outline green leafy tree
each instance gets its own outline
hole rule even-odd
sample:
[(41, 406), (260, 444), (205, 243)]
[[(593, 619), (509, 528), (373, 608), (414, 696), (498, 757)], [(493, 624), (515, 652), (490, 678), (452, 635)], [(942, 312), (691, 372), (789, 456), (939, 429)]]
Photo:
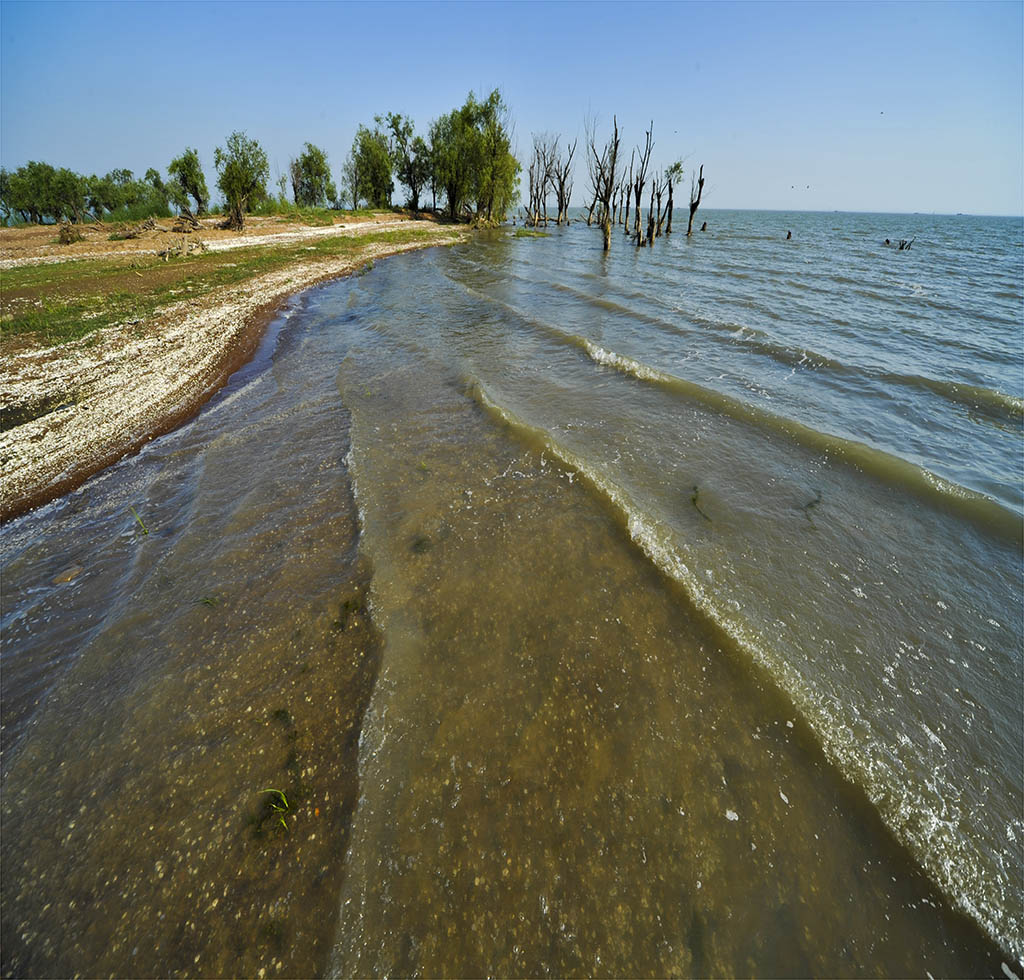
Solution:
[(482, 103), (471, 92), (464, 105), (439, 119), (431, 127), (430, 136), (433, 164), (432, 179), (445, 193), (449, 215), (454, 220), (474, 206), (478, 220), (502, 221), (516, 199), (520, 165), (511, 151), (512, 129), (510, 113), (498, 90), (494, 90)]
[(11, 201), (11, 174), (6, 168), (0, 167), (0, 211), (2, 211), (4, 225), (9, 225), (11, 219), (13, 208)]
[(76, 223), (84, 222), (87, 202), (88, 180), (66, 168), (61, 168), (54, 173), (51, 188), (51, 213), (55, 221), (67, 220)]
[(415, 211), (419, 209), (419, 196), (430, 180), (431, 163), (429, 150), (422, 137), (414, 136), (413, 120), (396, 113), (388, 113), (386, 118), (375, 117), (379, 126), (386, 124), (390, 133), (389, 148), (395, 175), (409, 190), (409, 207)]
[(350, 177), (353, 173), (357, 180), (356, 196), (365, 200), (372, 207), (382, 208), (390, 206), (394, 185), (392, 179), (392, 162), (389, 144), (386, 135), (378, 129), (371, 130), (361, 124), (354, 139), (350, 156), (352, 167), (346, 172)]
[(228, 211), (228, 227), (241, 231), (244, 226), (245, 211), (257, 204), (266, 197), (266, 183), (269, 177), (269, 167), (266, 154), (258, 142), (247, 138), (244, 132), (236, 131), (227, 138), (225, 148), (216, 147), (215, 152), (215, 164), (218, 174), (218, 186), (226, 199)]
[(9, 175), (9, 206), (21, 216), (23, 221), (42, 224), (44, 217), (53, 217), (54, 207), (53, 187), (56, 171), (51, 165), (36, 161), (30, 161)]
[(303, 153), (290, 163), (290, 173), (295, 203), (301, 207), (322, 207), (334, 202), (338, 195), (331, 177), (326, 151), (307, 142)]
[[(513, 130), (509, 109), (496, 88), (483, 103), (475, 103), (475, 125), (478, 133), (475, 190), (478, 217), (490, 222), (504, 219), (517, 197), (518, 178), (521, 168), (511, 149)], [(471, 94), (467, 105), (474, 100)]]
[[(192, 148), (187, 148), (180, 156), (173, 159), (168, 167), (168, 172), (178, 183), (182, 193), (195, 201), (196, 215), (203, 215), (209, 206), (209, 194), (197, 151)], [(177, 194), (171, 196), (177, 206), (181, 207), (181, 195)]]
[(475, 145), (475, 134), (470, 117), (463, 106), (441, 117), (432, 124), (430, 138), (433, 151), (433, 170), (437, 187), (444, 192), (449, 216), (453, 220), (457, 220), (471, 191), (474, 165)]
[(347, 189), (352, 203), (352, 210), (358, 209), (360, 197), (360, 175), (358, 163), (358, 159), (352, 153), (342, 166), (342, 179), (343, 187)]

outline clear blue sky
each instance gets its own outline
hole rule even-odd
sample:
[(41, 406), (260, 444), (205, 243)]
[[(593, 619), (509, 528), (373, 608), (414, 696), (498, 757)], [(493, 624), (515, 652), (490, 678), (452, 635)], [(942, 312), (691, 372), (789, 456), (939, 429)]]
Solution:
[[(0, 160), (9, 170), (35, 158), (90, 174), (125, 166), (140, 175), (151, 165), (161, 169), (188, 144), (197, 147), (214, 190), (213, 151), (233, 129), (244, 129), (267, 149), (273, 179), (308, 140), (324, 147), (337, 175), (358, 124), (388, 110), (406, 113), (424, 133), (431, 120), (462, 102), (468, 92), (501, 88), (515, 118), (519, 156), (527, 157), (533, 132), (580, 133), (589, 110), (605, 125), (617, 114), (628, 152), (654, 119), (657, 166), (681, 157), (706, 166), (708, 207), (1023, 214), (1024, 4), (1013, 3), (730, 3), (638, 4), (22, 3), (0, 1)], [(580, 166), (573, 203), (580, 203), (586, 179)]]

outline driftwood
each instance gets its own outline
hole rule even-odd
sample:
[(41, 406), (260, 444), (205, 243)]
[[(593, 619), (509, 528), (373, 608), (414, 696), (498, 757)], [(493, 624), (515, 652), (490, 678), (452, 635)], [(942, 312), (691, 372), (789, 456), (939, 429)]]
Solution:
[(208, 250), (208, 244), (200, 239), (191, 239), (187, 234), (183, 234), (180, 243), (169, 245), (164, 249), (158, 251), (157, 255), (167, 261), (174, 256), (186, 257), (194, 252), (204, 252)]
[(200, 224), (195, 214), (186, 205), (181, 207), (178, 217), (172, 230), (178, 233), (186, 233), (199, 229)]

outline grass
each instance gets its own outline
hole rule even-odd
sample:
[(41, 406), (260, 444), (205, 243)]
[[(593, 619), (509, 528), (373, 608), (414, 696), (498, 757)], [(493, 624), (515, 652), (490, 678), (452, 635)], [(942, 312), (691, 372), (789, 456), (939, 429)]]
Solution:
[(277, 819), (286, 832), (289, 830), (287, 823), (283, 814), (287, 813), (289, 809), (288, 801), (284, 792), (279, 789), (269, 788), (261, 791), (262, 794), (271, 794), (271, 798), (268, 802), (269, 808), (278, 815)]
[(518, 228), (512, 237), (519, 238), (535, 238), (550, 237), (549, 232), (535, 230), (531, 230), (523, 228)]
[(136, 521), (139, 525), (144, 535), (148, 535), (150, 532), (136, 511), (130, 504), (129, 509), (133, 515)]
[(345, 235), (277, 246), (251, 246), (225, 252), (199, 254), (166, 262), (154, 255), (128, 256), (124, 259), (87, 259), (57, 264), (22, 267), (4, 271), (0, 310), (0, 349), (13, 338), (23, 338), (41, 346), (54, 346), (80, 339), (100, 329), (116, 325), (130, 326), (142, 323), (167, 306), (186, 298), (193, 299), (311, 258), (356, 258), (359, 252), (372, 244), (395, 245), (458, 237), (459, 231), (440, 232), (435, 225), (419, 228), (373, 231), (358, 235)]

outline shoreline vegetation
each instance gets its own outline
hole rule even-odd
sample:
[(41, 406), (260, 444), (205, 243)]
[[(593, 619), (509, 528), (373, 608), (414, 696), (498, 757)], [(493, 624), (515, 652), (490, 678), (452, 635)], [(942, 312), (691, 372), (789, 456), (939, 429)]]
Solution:
[(3, 328), (0, 344), (0, 462), (4, 475), (0, 496), (0, 519), (6, 521), (75, 489), (94, 474), (189, 419), (252, 357), (270, 320), (292, 295), (319, 283), (355, 272), (377, 259), (400, 252), (466, 240), (468, 227), (440, 223), (428, 216), (387, 212), (363, 212), (355, 221), (329, 216), (330, 224), (301, 225), (286, 218), (249, 219), (243, 233), (219, 231), (216, 219), (202, 219), (197, 232), (176, 235), (165, 221), (122, 241), (110, 241), (107, 224), (86, 225), (83, 240), (67, 245), (54, 244), (54, 226), (0, 229), (0, 266), (4, 286), (0, 306)]
[[(500, 225), (516, 201), (520, 165), (512, 152), (512, 116), (498, 89), (483, 98), (470, 93), (464, 104), (435, 119), (425, 136), (416, 135), (412, 119), (394, 112), (375, 116), (373, 129), (360, 125), (336, 186), (325, 150), (307, 142), (269, 193), (270, 168), (264, 147), (241, 131), (232, 132), (213, 153), (222, 203), (212, 207), (198, 150), (188, 147), (167, 166), (167, 179), (152, 167), (141, 180), (122, 168), (97, 178), (35, 160), (0, 175), (0, 375), (4, 382), (0, 400), (0, 522), (10, 519), (76, 488), (93, 474), (192, 416), (254, 354), (267, 322), (287, 296), (400, 251), (463, 240), (471, 227)], [(409, 191), (407, 212), (392, 206), (396, 180)]]

